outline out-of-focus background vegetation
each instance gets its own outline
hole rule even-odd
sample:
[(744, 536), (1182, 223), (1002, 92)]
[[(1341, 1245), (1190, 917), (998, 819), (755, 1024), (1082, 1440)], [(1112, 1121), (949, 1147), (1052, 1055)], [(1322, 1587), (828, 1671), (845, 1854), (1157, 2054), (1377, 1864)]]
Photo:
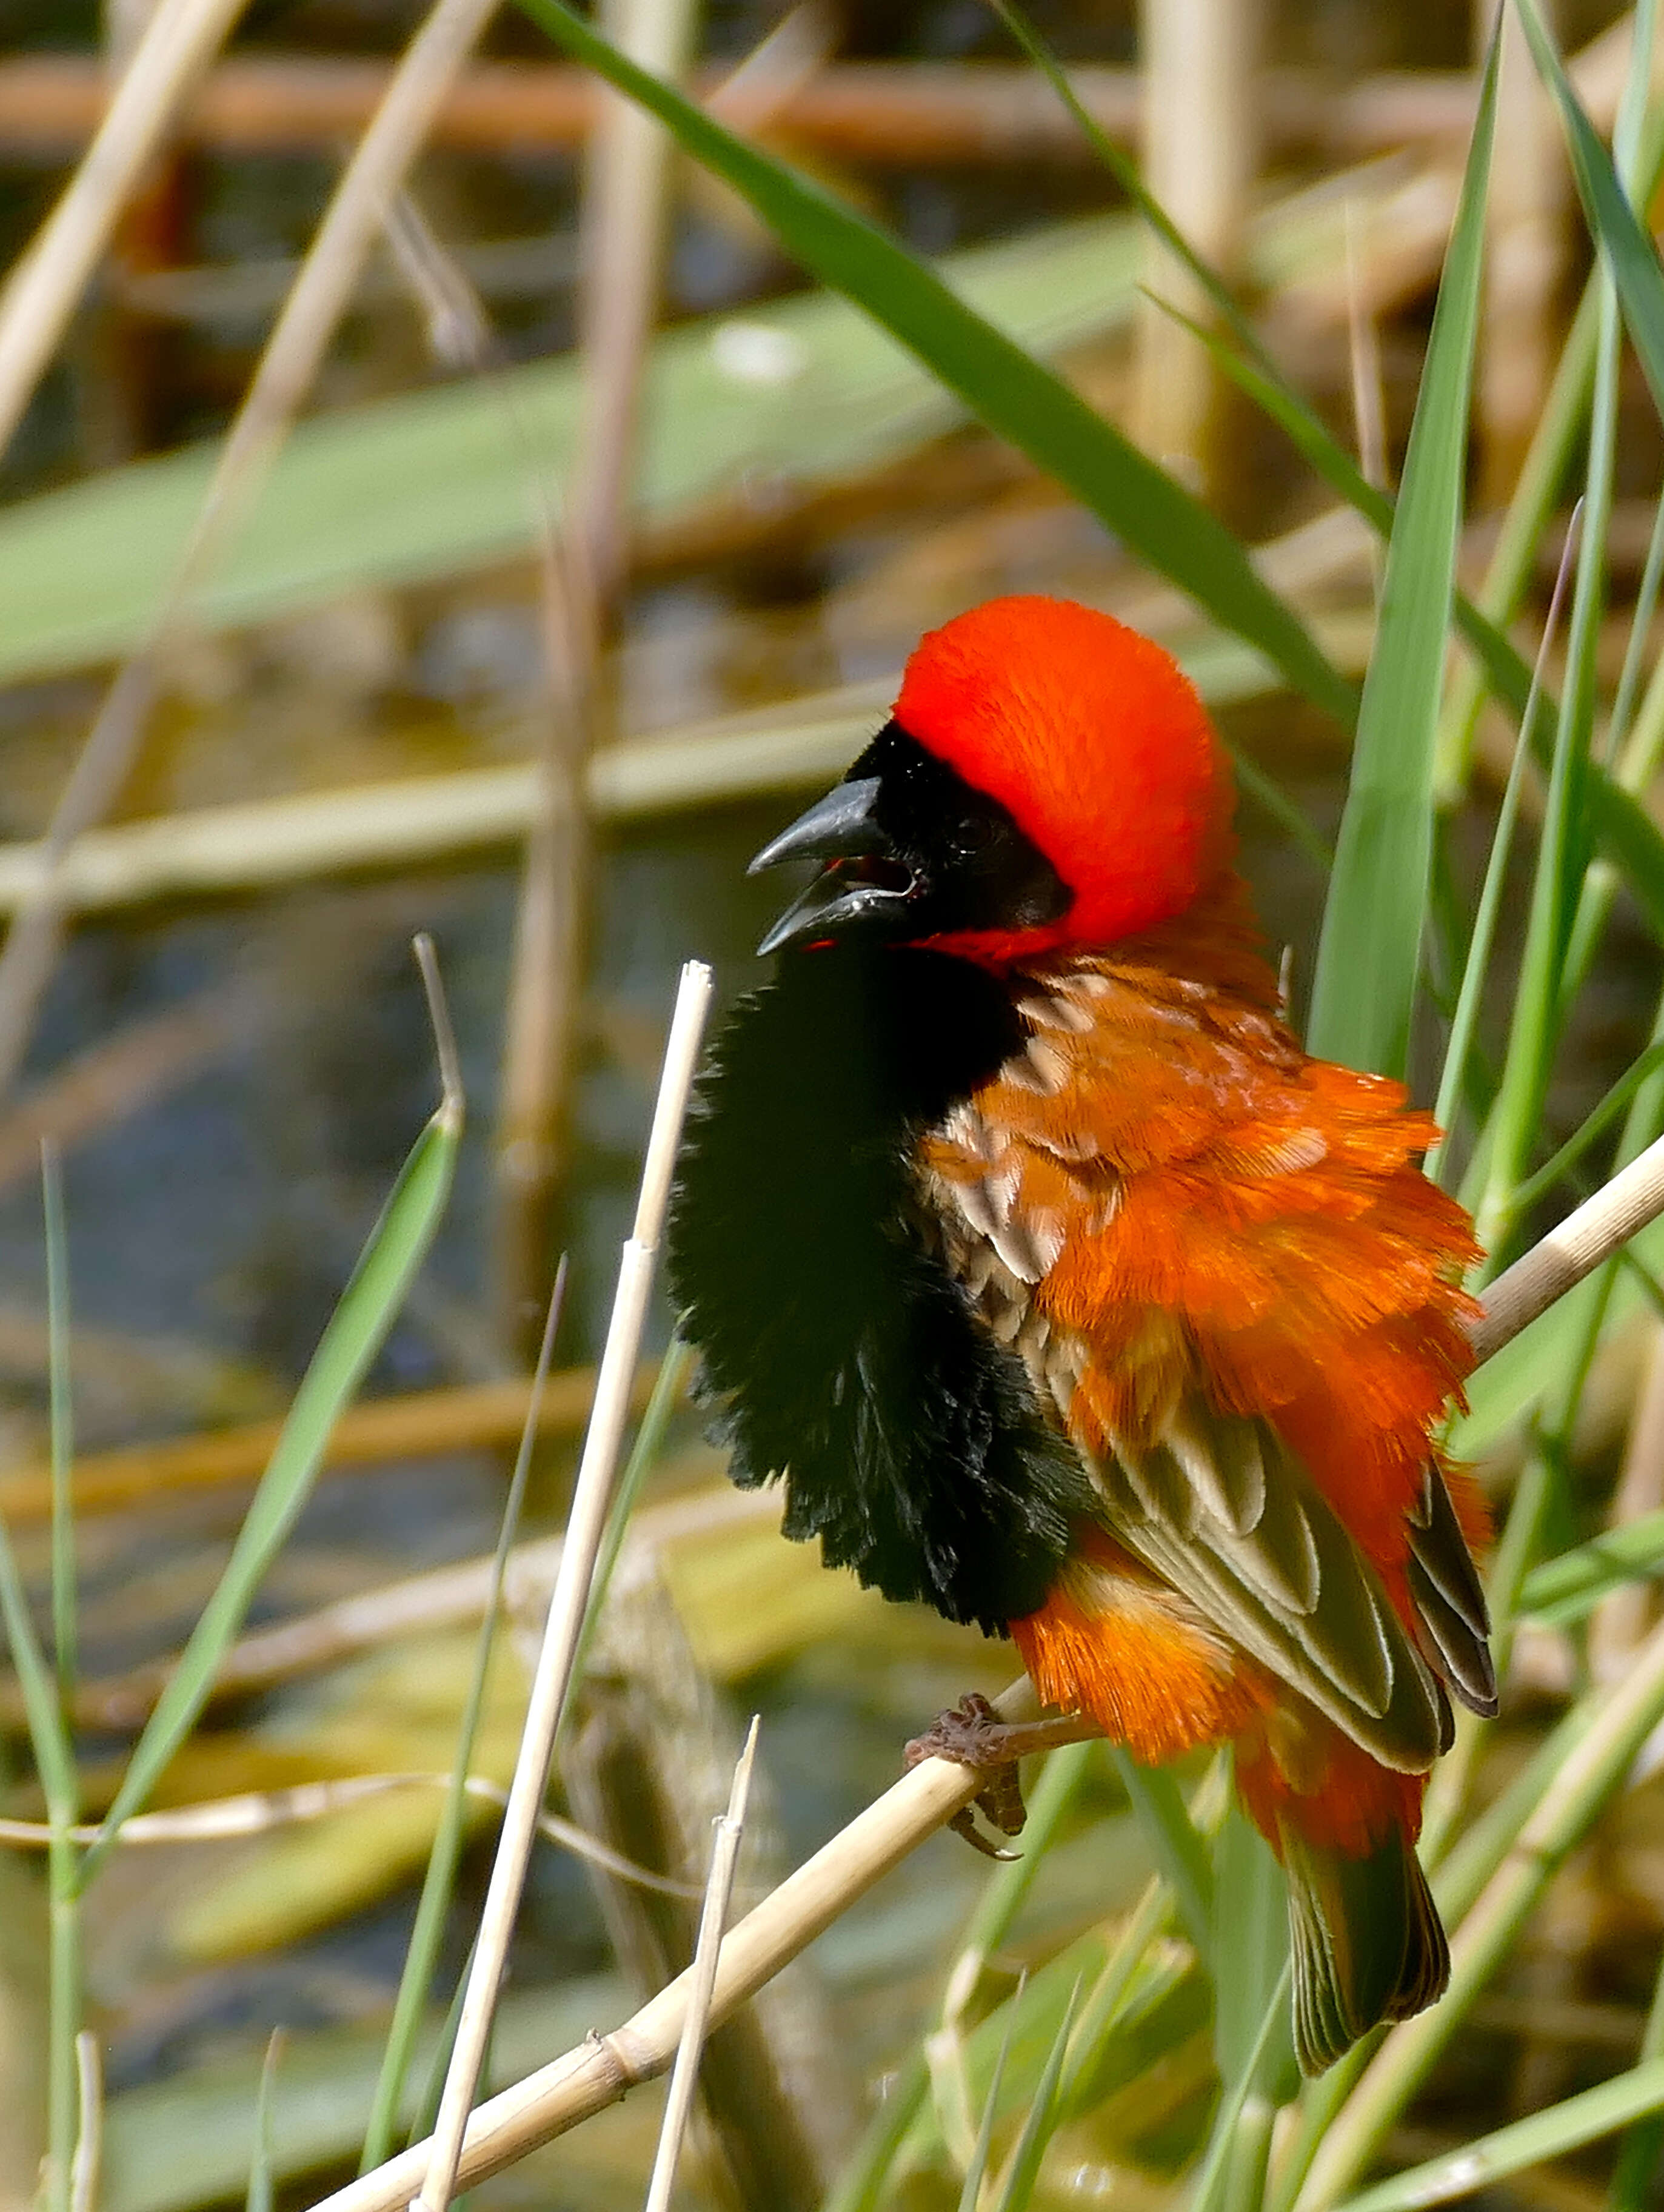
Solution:
[[(1303, 1000), (1345, 785), (1345, 737), (958, 405), (856, 310), (812, 289), (727, 189), (675, 160), (663, 176), (662, 262), (605, 164), (646, 167), (596, 91), (523, 16), (504, 11), (465, 64), (250, 512), (215, 546), (167, 622), (142, 739), (66, 875), (66, 923), (40, 988), (5, 997), (0, 1022), (0, 1496), (31, 1589), (44, 1594), (49, 1366), (39, 1141), (62, 1158), (69, 1257), (82, 1628), (77, 1709), (85, 1800), (94, 1813), (218, 1575), (284, 1407), (433, 1097), (433, 1049), (409, 940), (435, 939), (459, 1030), (471, 1109), (457, 1190), (335, 1457), (262, 1589), (221, 1696), (162, 1782), (161, 1807), (450, 1765), (553, 1255), (572, 1273), (530, 1514), (558, 1526), (680, 962), (714, 962), (722, 994), (756, 980), (751, 949), (778, 899), (744, 861), (807, 792), (832, 779), (880, 720), (902, 659), (922, 629), (999, 592), (1058, 592), (1108, 606), (1181, 653), (1224, 729), (1275, 791), (1243, 800), (1244, 861)], [(422, 13), (409, 0), (253, 0), (122, 216), (94, 283), (0, 459), (0, 909), (14, 915), (111, 675), (148, 641), (226, 431), (349, 150)], [(1369, 648), (1379, 549), (1144, 285), (1193, 312), (1200, 300), (984, 0), (726, 0), (686, 10), (687, 71), (736, 128), (785, 154), (917, 251), (1126, 428), (1248, 541), (1346, 672)], [(1045, 0), (1032, 23), (1074, 70), (1077, 93), (1249, 309), (1265, 344), (1375, 482), (1397, 478), (1479, 86), (1486, 0)], [(256, 1831), (115, 1853), (89, 1892), (85, 1922), (89, 2008), (105, 2057), (106, 2212), (166, 2212), (240, 2197), (270, 2031), (287, 2031), (271, 2102), (276, 2168), (295, 2203), (356, 2159), (439, 1792), (376, 1795), (302, 1824), (275, 1801)], [(760, 1814), (742, 1887), (758, 1894), (895, 1776), (901, 1745), (938, 1706), (1011, 1671), (1007, 1653), (881, 1606), (778, 1540), (767, 1501), (736, 1500), (683, 1409), (621, 1569), (566, 1760), (563, 1809), (635, 1860), (697, 1880), (740, 1715), (762, 1713)], [(920, 2096), (884, 2202), (956, 2203), (987, 2054), (966, 2073), (939, 1987), (987, 1871), (938, 1839), (849, 1914), (713, 2057), (711, 2113), (685, 2173), (688, 2203), (810, 2212), (848, 2162), (877, 2090), (908, 2075), (932, 2021), (932, 2094)], [(1573, 1861), (1388, 2147), (1397, 2163), (1535, 2109), (1626, 2064), (1638, 2046), (1664, 1918), (1664, 1815), (1642, 1786)], [(1493, 551), (1590, 262), (1558, 122), (1511, 39), (1499, 89), (1463, 580), (1476, 586)], [(1038, 2184), (1045, 2203), (1169, 2203), (1215, 2093), (1206, 1988), (1175, 1935), (1141, 1966), (1140, 2000), (1076, 2085)], [(493, 2063), (505, 2080), (608, 2024), (682, 1962), (687, 1911), (543, 1845)], [(132, 49), (146, 0), (5, 0), (0, 8), (0, 262), (42, 222), (97, 123), (110, 70)], [(1006, 1995), (1023, 1966), (1101, 1970), (1151, 1863), (1107, 1759), (1085, 1761), (1058, 1841), (993, 1965)], [(1564, 1542), (1598, 1524), (1622, 1467), (1623, 1512), (1664, 1504), (1656, 1323), (1637, 1297), (1604, 1339), (1570, 1437)], [(0, 2203), (25, 2203), (41, 2148), (46, 1894), (37, 1857), (0, 1856)], [(1571, 1130), (1647, 1041), (1657, 952), (1639, 912), (1621, 901), (1568, 1025), (1537, 1157)], [(632, 2100), (482, 2192), (489, 2204), (639, 2203), (658, 2122), (653, 2093)], [(1649, 1620), (1632, 1591), (1603, 1616), (1591, 1653), (1523, 1631), (1480, 1796), (1492, 1795), (1559, 1710), (1585, 1664), (1618, 1676)], [(1615, 684), (1656, 500), (1660, 438), (1629, 368), (1621, 394), (1601, 672)], [(1486, 849), (1510, 746), (1484, 719), (1448, 758), (1442, 870), (1467, 900)], [(1559, 0), (1554, 27), (1592, 114), (1609, 129), (1627, 65), (1611, 0)], [(475, 1771), (506, 1780), (535, 1574), (494, 1674)], [(1531, 1378), (1480, 1404), (1469, 1438), (1502, 1496), (1519, 1460)], [(490, 1808), (476, 1805), (434, 2001), (462, 1964), (488, 1861)], [(1606, 2163), (1515, 2176), (1493, 2198), (1580, 2212), (1602, 2200)], [(10, 1815), (40, 1817), (19, 1699), (1, 1685)], [(1509, 879), (1497, 949), (1501, 1001), (1522, 936), (1526, 878)], [(1554, 569), (1546, 535), (1520, 633), (1528, 658)], [(549, 791), (578, 794), (557, 831), (542, 829)], [(1422, 1089), (1436, 1075), (1434, 1036), (1418, 1038)]]

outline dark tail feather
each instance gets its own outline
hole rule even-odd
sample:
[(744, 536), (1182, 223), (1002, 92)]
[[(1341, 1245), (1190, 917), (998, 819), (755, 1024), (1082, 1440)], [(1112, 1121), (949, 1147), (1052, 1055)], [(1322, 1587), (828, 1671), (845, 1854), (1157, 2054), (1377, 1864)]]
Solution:
[(1408, 2019), (1442, 1995), (1449, 1975), (1449, 1956), (1443, 1929), (1409, 1838), (1395, 1826), (1368, 1855), (1355, 1857), (1306, 1840), (1286, 1819), (1279, 1822), (1281, 1850), (1289, 1884), (1296, 2039), (1302, 2069), (1309, 2075), (1323, 2071), (1381, 2021)]

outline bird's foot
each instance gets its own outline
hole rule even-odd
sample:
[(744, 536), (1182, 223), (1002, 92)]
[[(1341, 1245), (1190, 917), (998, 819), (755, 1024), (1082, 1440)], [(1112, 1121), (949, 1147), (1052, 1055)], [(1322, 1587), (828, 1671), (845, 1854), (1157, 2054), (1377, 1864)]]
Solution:
[(906, 1745), (905, 1758), (908, 1767), (937, 1756), (976, 1770), (985, 1779), (977, 1796), (948, 1824), (983, 1855), (1005, 1861), (1020, 1856), (991, 1843), (976, 1827), (974, 1814), (979, 1809), (992, 1826), (1006, 1838), (1020, 1834), (1027, 1818), (1017, 1764), (1023, 1756), (1102, 1735), (1099, 1724), (1080, 1713), (1039, 1721), (1005, 1723), (985, 1697), (970, 1692), (954, 1707), (939, 1713), (928, 1730)]
[(1017, 1731), (1001, 1720), (987, 1699), (978, 1692), (965, 1694), (957, 1706), (942, 1711), (926, 1732), (907, 1743), (904, 1756), (908, 1769), (925, 1759), (938, 1757), (977, 1770), (986, 1779), (975, 1799), (956, 1814), (949, 1825), (983, 1855), (1005, 1861), (1017, 1856), (987, 1839), (975, 1826), (975, 1813), (980, 1809), (991, 1826), (1008, 1838), (1019, 1834), (1027, 1820), (1016, 1759), (1020, 1754), (1005, 1750), (1005, 1739)]

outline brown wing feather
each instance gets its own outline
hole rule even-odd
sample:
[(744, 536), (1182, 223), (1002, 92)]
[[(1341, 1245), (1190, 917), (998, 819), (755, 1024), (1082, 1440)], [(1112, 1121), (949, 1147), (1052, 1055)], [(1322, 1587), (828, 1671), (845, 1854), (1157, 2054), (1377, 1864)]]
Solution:
[(1018, 1006), (1029, 1031), (1025, 1048), (923, 1145), (924, 1187), (953, 1267), (996, 1334), (1021, 1351), (1042, 1392), (1095, 1468), (1108, 1530), (1249, 1655), (1297, 1690), (1387, 1765), (1420, 1771), (1449, 1740), (1448, 1689), (1478, 1711), (1494, 1705), (1483, 1595), (1429, 1441), (1429, 1425), (1467, 1360), (1459, 1269), (1473, 1249), (1464, 1218), (1413, 1164), (1432, 1133), (1394, 1086), (1307, 1059), (1274, 1018), (1266, 992), (1228, 929), (1180, 957), (1166, 942), (1033, 971)]

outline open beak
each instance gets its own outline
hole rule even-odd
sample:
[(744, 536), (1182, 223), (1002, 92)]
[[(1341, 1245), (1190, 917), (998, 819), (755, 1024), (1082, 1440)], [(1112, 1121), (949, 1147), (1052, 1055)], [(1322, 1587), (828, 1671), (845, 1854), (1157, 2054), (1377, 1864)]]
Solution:
[(788, 861), (809, 859), (827, 862), (804, 893), (779, 918), (757, 947), (761, 957), (793, 945), (834, 935), (849, 924), (896, 910), (919, 890), (917, 879), (875, 818), (879, 779), (866, 778), (841, 782), (762, 849), (749, 864), (752, 875)]

